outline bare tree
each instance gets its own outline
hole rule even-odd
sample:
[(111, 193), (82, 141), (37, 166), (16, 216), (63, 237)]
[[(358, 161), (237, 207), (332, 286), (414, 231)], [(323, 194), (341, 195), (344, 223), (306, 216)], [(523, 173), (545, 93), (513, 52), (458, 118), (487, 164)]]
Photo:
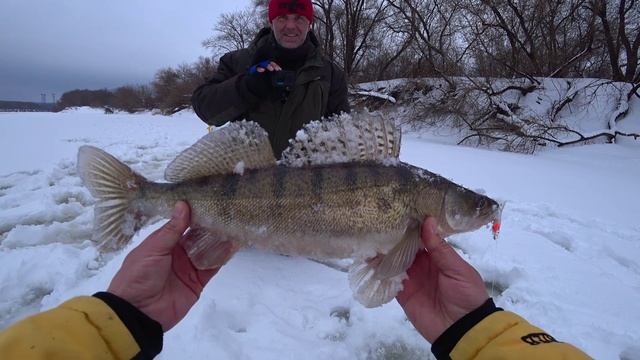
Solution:
[(348, 77), (359, 73), (360, 67), (374, 46), (372, 42), (377, 29), (387, 16), (387, 1), (383, 0), (315, 0), (317, 22), (315, 27), (322, 43), (326, 54), (342, 65)]
[(56, 104), (56, 111), (59, 111), (69, 107), (87, 106), (97, 108), (99, 107), (112, 106), (114, 97), (113, 93), (106, 89), (97, 90), (79, 89), (64, 92)]
[(195, 64), (183, 64), (175, 68), (166, 68), (158, 71), (152, 84), (156, 96), (158, 107), (165, 113), (172, 114), (190, 106), (190, 98), (194, 90), (200, 85), (205, 82), (207, 77), (213, 73), (216, 65), (214, 61), (210, 58), (201, 57)]
[[(469, 83), (460, 86), (460, 95), (450, 99), (449, 113), (455, 115), (467, 135), (459, 143), (487, 146), (496, 146), (509, 151), (533, 153), (538, 147), (552, 145), (560, 147), (603, 139), (608, 142), (615, 142), (622, 137), (640, 138), (640, 133), (622, 131), (618, 126), (618, 121), (626, 115), (629, 109), (629, 104), (626, 97), (630, 84), (613, 82), (606, 80), (578, 81), (579, 85), (568, 80), (565, 94), (557, 93), (558, 100), (548, 103), (547, 111), (541, 111), (541, 106), (534, 112), (520, 100), (534, 91), (542, 91), (535, 85), (526, 86), (526, 79), (492, 81), (468, 79)], [(613, 106), (609, 113), (602, 114), (607, 118), (605, 128), (587, 132), (577, 130), (563, 122), (557, 122), (556, 117), (565, 105), (577, 96), (582, 97), (585, 102), (600, 102), (599, 98), (604, 96), (608, 99), (615, 99)], [(497, 85), (506, 90), (493, 90)]]
[(146, 85), (135, 86), (127, 85), (117, 88), (113, 93), (114, 97), (111, 105), (115, 108), (132, 113), (145, 110), (152, 110), (155, 106), (155, 100), (151, 88)]
[(488, 72), (494, 76), (516, 76), (527, 77), (534, 83), (534, 76), (570, 76), (584, 68), (583, 63), (593, 49), (594, 33), (594, 18), (585, 6), (587, 0), (539, 0), (527, 1), (505, 0), (465, 0), (466, 15), (470, 37), (475, 43), (474, 54), (477, 58), (480, 72)]
[(388, 0), (390, 5), (395, 11), (395, 21), (401, 27), (403, 32), (412, 36), (412, 44), (417, 52), (416, 59), (423, 64), (423, 75), (434, 75), (444, 78), (452, 88), (454, 84), (450, 77), (456, 75), (461, 75), (468, 44), (459, 37), (460, 29), (458, 18), (461, 14), (460, 1), (416, 0)]
[(321, 40), (321, 44), (325, 54), (330, 58), (334, 58), (336, 55), (336, 40), (335, 27), (334, 23), (342, 18), (344, 14), (334, 7), (334, 0), (318, 0), (313, 2), (315, 6), (319, 11), (315, 11), (315, 21), (314, 30)]
[(385, 19), (385, 1), (347, 0), (343, 0), (345, 12), (345, 20), (341, 30), (343, 35), (344, 51), (343, 55), (344, 61), (344, 69), (348, 75), (355, 71), (371, 46), (369, 42), (374, 29)]
[(261, 18), (266, 19), (267, 19), (268, 9), (268, 7), (270, 0), (252, 0), (252, 3), (257, 12), (260, 14)]
[(206, 48), (210, 49), (214, 54), (219, 55), (231, 51), (246, 48), (254, 38), (257, 33), (265, 24), (264, 20), (254, 6), (250, 6), (245, 9), (237, 12), (226, 13), (221, 15), (214, 28), (215, 34), (203, 41), (202, 45)]
[(640, 68), (638, 65), (640, 53), (640, 2), (635, 0), (590, 0), (588, 7), (599, 18), (604, 38), (604, 44), (610, 64), (611, 76), (613, 80), (627, 82), (635, 84), (628, 96), (630, 96), (637, 91), (640, 86)]
[(363, 73), (371, 75), (375, 74), (375, 78), (370, 80), (379, 80), (411, 76), (415, 74), (414, 68), (411, 64), (416, 62), (415, 52), (411, 54), (410, 50), (415, 41), (415, 36), (411, 33), (403, 30), (397, 23), (395, 19), (389, 18), (376, 32), (377, 35), (373, 42), (372, 51), (376, 56), (369, 56), (366, 61), (367, 66), (363, 65)]

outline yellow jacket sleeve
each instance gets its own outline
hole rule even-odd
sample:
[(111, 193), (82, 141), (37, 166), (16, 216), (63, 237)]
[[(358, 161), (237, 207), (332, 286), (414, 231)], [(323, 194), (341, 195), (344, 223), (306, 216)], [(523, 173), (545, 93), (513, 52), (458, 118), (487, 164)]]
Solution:
[(458, 321), (434, 342), (432, 351), (438, 359), (463, 359), (486, 360), (520, 359), (525, 360), (532, 359), (591, 359), (588, 355), (570, 344), (559, 341), (541, 329), (534, 326), (521, 317), (515, 314), (496, 307), (490, 298), (486, 303)]
[(524, 360), (531, 359), (591, 359), (586, 354), (570, 344), (559, 341), (544, 331), (530, 324), (520, 316), (507, 311), (498, 311), (487, 317), (465, 334), (451, 352), (451, 359), (466, 359), (489, 360), (512, 359), (516, 358)]
[[(106, 301), (97, 297), (84, 296), (72, 299), (51, 310), (34, 315), (23, 320), (0, 332), (0, 359), (118, 359), (151, 358), (158, 353), (147, 356), (139, 344), (141, 339), (136, 339), (135, 330), (132, 332), (121, 318), (122, 314), (122, 308), (114, 310), (112, 303), (113, 299)], [(131, 315), (124, 314), (129, 318), (129, 325), (134, 324), (131, 319)], [(107, 294), (107, 298), (116, 297), (107, 293), (98, 294)], [(124, 302), (118, 297), (115, 302)], [(124, 308), (133, 306), (126, 303)]]

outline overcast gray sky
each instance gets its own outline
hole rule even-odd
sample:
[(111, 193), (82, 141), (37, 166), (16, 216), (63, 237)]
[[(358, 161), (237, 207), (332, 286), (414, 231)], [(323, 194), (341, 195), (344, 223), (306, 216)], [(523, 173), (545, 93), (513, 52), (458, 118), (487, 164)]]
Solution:
[(40, 102), (40, 93), (47, 93), (47, 101), (51, 103), (51, 93), (56, 93), (58, 99), (63, 92), (77, 88), (86, 89), (113, 88), (121, 85), (149, 83), (159, 68), (194, 62), (199, 56), (211, 54), (200, 45), (203, 40), (213, 34), (212, 29), (220, 14), (245, 8), (251, 0), (100, 0), (0, 0), (0, 100), (20, 100)]

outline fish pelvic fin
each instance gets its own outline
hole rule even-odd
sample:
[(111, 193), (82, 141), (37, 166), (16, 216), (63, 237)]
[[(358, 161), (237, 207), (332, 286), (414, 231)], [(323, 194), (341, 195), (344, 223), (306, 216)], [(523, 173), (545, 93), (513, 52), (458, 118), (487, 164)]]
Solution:
[(106, 152), (93, 146), (81, 146), (78, 152), (77, 171), (84, 184), (97, 201), (94, 207), (94, 226), (92, 241), (96, 243), (100, 251), (105, 252), (118, 250), (125, 246), (131, 239), (135, 232), (143, 226), (143, 218), (132, 213), (131, 204), (140, 189), (148, 180), (136, 173), (125, 164)]
[(198, 270), (203, 270), (219, 268), (228, 262), (238, 249), (237, 242), (234, 242), (231, 237), (221, 232), (207, 229), (195, 226), (191, 228), (187, 234), (186, 240), (182, 245), (191, 261)]
[(165, 171), (165, 180), (172, 182), (179, 182), (211, 175), (221, 175), (235, 173), (241, 173), (246, 169), (259, 169), (275, 165), (275, 158), (266, 132), (256, 122), (241, 121), (230, 123), (211, 132), (204, 136), (191, 146), (180, 153), (167, 167)]
[(296, 135), (282, 155), (281, 164), (294, 167), (352, 162), (357, 161), (372, 161), (376, 162), (397, 161), (399, 157), (401, 138), (401, 130), (394, 120), (380, 113), (363, 112), (348, 114), (343, 113), (325, 121), (314, 121), (306, 125)]
[(407, 278), (406, 271), (413, 262), (417, 253), (422, 246), (419, 235), (419, 224), (415, 227), (413, 223), (406, 231), (401, 241), (385, 255), (379, 255), (372, 259), (356, 262), (349, 271), (349, 282), (355, 298), (364, 306), (370, 308), (380, 306), (392, 300), (402, 288), (402, 281)]

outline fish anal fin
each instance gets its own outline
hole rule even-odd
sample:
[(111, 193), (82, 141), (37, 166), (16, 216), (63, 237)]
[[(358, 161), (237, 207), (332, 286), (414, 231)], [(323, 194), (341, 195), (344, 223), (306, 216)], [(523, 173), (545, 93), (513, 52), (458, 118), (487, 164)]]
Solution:
[(205, 176), (229, 174), (247, 169), (258, 169), (275, 165), (275, 158), (266, 132), (256, 122), (241, 121), (231, 123), (207, 134), (191, 146), (180, 153), (167, 167), (165, 171), (165, 180), (173, 182), (180, 182)]
[(231, 237), (222, 233), (200, 227), (192, 227), (187, 234), (186, 240), (182, 245), (191, 261), (197, 269), (202, 270), (219, 268), (228, 262), (238, 249)]
[(416, 254), (422, 246), (419, 235), (419, 225), (412, 224), (405, 232), (400, 242), (385, 255), (380, 254), (371, 259), (358, 261), (350, 268), (349, 275), (349, 282), (355, 298), (366, 307), (375, 307), (380, 306), (392, 300), (402, 288), (402, 281), (407, 278), (406, 271), (414, 261)]

